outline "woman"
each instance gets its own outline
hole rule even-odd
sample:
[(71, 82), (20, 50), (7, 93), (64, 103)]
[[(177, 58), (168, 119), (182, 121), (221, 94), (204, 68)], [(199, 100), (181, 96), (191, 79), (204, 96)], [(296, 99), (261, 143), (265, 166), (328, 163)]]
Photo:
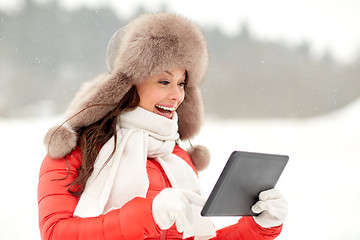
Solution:
[(273, 239), (279, 235), (287, 211), (286, 202), (277, 191), (273, 189), (260, 194), (260, 200), (252, 209), (261, 214), (256, 217), (242, 217), (237, 224), (215, 231), (211, 219), (200, 217), (200, 211), (205, 201), (201, 194), (197, 172), (207, 166), (209, 158), (207, 148), (200, 146), (194, 147), (187, 152), (177, 145), (177, 139), (189, 139), (199, 131), (202, 120), (203, 110), (199, 86), (208, 66), (208, 54), (205, 40), (199, 28), (188, 20), (176, 15), (163, 13), (161, 14), (147, 14), (137, 18), (115, 34), (108, 45), (108, 64), (110, 73), (101, 75), (94, 80), (84, 85), (81, 91), (76, 95), (67, 112), (68, 119), (64, 124), (51, 128), (44, 139), (49, 151), (41, 166), (38, 190), (39, 222), (42, 239), (249, 239)]

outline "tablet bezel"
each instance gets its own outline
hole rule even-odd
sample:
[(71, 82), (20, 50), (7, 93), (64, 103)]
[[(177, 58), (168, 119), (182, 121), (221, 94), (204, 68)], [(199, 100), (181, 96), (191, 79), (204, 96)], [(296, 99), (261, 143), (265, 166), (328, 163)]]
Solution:
[(260, 192), (269, 189), (274, 188), (288, 161), (289, 157), (285, 155), (238, 151), (234, 151), (230, 156), (214, 187), (207, 200), (201, 212), (201, 216), (255, 216), (256, 214), (251, 211), (252, 205), (258, 201), (258, 196)]

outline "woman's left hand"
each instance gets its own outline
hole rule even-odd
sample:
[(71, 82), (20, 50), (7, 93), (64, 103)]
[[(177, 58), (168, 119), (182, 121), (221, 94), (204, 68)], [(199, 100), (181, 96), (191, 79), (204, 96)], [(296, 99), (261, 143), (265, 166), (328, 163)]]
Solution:
[(274, 189), (270, 189), (262, 192), (259, 195), (259, 201), (252, 206), (252, 211), (255, 213), (260, 213), (258, 216), (254, 217), (255, 222), (261, 226), (265, 228), (269, 228), (281, 225), (284, 221), (287, 215), (288, 209), (288, 205), (286, 200), (278, 190)]

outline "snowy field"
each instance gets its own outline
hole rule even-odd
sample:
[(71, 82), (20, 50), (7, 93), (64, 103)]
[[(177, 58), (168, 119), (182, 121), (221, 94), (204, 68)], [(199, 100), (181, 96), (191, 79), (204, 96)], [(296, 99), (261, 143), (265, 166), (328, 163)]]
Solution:
[[(203, 144), (209, 148), (212, 156), (212, 161), (208, 169), (200, 173), (204, 193), (209, 194), (227, 159), (233, 150), (254, 151), (290, 155), (290, 160), (277, 186), (288, 199), (290, 212), (279, 240), (320, 240), (356, 240), (360, 239), (360, 232), (358, 216), (360, 216), (360, 124), (360, 100), (345, 108), (326, 116), (304, 120), (247, 120), (221, 121), (214, 119), (207, 119), (201, 133), (191, 143), (196, 144)], [(43, 137), (48, 128), (59, 121), (59, 117), (51, 119), (25, 119), (0, 120), (0, 141), (2, 153), (0, 181), (2, 191), (0, 209), (0, 239), (9, 240), (40, 239), (38, 228), (36, 192), (40, 164), (45, 154), (45, 149), (43, 145)], [(214, 218), (217, 229), (235, 222), (236, 218)]]

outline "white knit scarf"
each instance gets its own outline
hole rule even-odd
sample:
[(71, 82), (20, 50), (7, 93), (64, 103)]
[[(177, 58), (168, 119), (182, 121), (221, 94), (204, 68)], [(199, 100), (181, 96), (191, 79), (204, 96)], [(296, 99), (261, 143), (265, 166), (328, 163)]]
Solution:
[[(176, 141), (179, 137), (178, 132), (177, 116), (175, 112), (172, 120), (138, 107), (135, 110), (121, 114), (118, 121), (117, 134), (116, 150), (107, 164), (105, 164), (114, 148), (114, 137), (108, 140), (99, 153), (94, 166), (94, 170), (92, 174), (89, 178), (83, 193), (74, 212), (74, 216), (81, 217), (92, 217), (107, 213), (111, 210), (120, 208), (127, 202), (136, 197), (141, 197), (145, 198), (149, 187), (149, 181), (146, 166), (147, 158), (154, 158), (163, 168), (173, 188), (187, 189), (200, 193), (200, 186), (198, 177), (193, 170), (183, 159), (172, 153)], [(192, 221), (192, 229), (183, 233), (183, 238), (195, 236), (195, 239), (207, 239), (215, 235), (214, 225), (210, 219), (201, 217), (200, 214), (201, 208), (192, 203), (193, 218)]]

